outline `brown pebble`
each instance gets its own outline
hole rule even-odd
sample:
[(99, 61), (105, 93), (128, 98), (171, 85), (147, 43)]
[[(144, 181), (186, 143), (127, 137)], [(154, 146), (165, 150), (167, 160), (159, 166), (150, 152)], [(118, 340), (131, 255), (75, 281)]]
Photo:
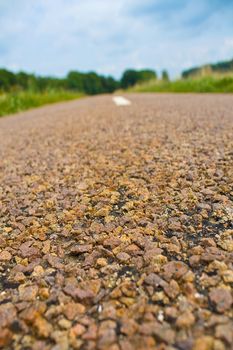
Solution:
[(0, 252), (0, 261), (10, 261), (12, 257), (11, 253), (7, 252), (9, 251), (3, 250), (5, 251)]
[(221, 313), (222, 313), (230, 309), (233, 303), (233, 299), (230, 290), (225, 289), (221, 288), (216, 288), (211, 291), (209, 295), (210, 300), (214, 305), (217, 311)]
[(120, 253), (118, 253), (116, 257), (117, 257), (117, 259), (121, 262), (126, 262), (130, 259), (130, 255), (126, 253), (122, 252)]

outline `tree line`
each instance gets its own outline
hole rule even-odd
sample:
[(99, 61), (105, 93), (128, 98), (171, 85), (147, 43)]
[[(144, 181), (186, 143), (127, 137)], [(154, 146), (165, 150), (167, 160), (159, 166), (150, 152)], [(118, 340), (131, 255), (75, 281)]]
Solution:
[(224, 61), (213, 64), (209, 64), (201, 66), (188, 69), (182, 72), (182, 78), (186, 79), (187, 78), (191, 78), (195, 76), (201, 75), (202, 72), (215, 73), (223, 74), (226, 73), (232, 73), (233, 71), (233, 59), (229, 61)]
[(6, 69), (0, 69), (0, 92), (27, 91), (44, 92), (50, 90), (66, 90), (84, 93), (84, 94), (93, 95), (103, 93), (111, 93), (120, 88), (126, 89), (139, 83), (154, 79), (158, 78), (156, 72), (150, 69), (140, 70), (129, 69), (124, 72), (120, 80), (117, 80), (110, 76), (106, 76), (100, 75), (94, 72), (83, 73), (76, 71), (70, 71), (65, 78), (44, 77), (33, 74), (30, 74), (23, 72), (14, 73)]

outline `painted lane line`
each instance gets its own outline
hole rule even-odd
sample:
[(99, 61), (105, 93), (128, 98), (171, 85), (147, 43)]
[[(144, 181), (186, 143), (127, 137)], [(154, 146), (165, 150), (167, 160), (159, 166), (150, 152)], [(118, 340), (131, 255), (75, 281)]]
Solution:
[(114, 103), (118, 106), (127, 106), (131, 105), (131, 101), (130, 101), (125, 98), (121, 96), (117, 96), (113, 97), (113, 99)]

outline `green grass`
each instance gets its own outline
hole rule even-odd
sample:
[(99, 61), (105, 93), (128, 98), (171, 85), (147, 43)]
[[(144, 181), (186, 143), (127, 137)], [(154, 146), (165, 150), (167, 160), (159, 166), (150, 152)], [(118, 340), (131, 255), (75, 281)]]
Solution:
[(37, 107), (44, 105), (62, 101), (66, 101), (75, 99), (79, 98), (83, 96), (83, 94), (66, 91), (49, 91), (41, 93), (37, 92), (26, 91), (24, 92), (16, 92), (6, 93), (0, 94), (0, 116), (11, 114)]
[(182, 79), (174, 81), (169, 82), (157, 80), (148, 82), (134, 87), (129, 90), (132, 92), (161, 92), (184, 93), (233, 93), (233, 77), (223, 77), (219, 78), (215, 77), (202, 77), (204, 78), (190, 79)]

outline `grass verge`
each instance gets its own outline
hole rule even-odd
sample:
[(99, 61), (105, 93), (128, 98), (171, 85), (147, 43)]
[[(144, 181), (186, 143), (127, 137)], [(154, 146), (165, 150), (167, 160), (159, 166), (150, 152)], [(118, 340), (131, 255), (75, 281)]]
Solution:
[(37, 92), (26, 91), (24, 92), (16, 92), (6, 93), (0, 94), (0, 116), (2, 116), (15, 113), (44, 105), (53, 103), (58, 102), (71, 100), (79, 98), (83, 96), (83, 94), (66, 91), (49, 91), (41, 93)]
[(202, 77), (204, 78), (190, 79), (182, 79), (174, 81), (161, 81), (157, 80), (138, 85), (130, 89), (129, 91), (134, 92), (162, 92), (185, 93), (233, 93), (233, 77), (225, 77), (221, 78), (213, 77)]

